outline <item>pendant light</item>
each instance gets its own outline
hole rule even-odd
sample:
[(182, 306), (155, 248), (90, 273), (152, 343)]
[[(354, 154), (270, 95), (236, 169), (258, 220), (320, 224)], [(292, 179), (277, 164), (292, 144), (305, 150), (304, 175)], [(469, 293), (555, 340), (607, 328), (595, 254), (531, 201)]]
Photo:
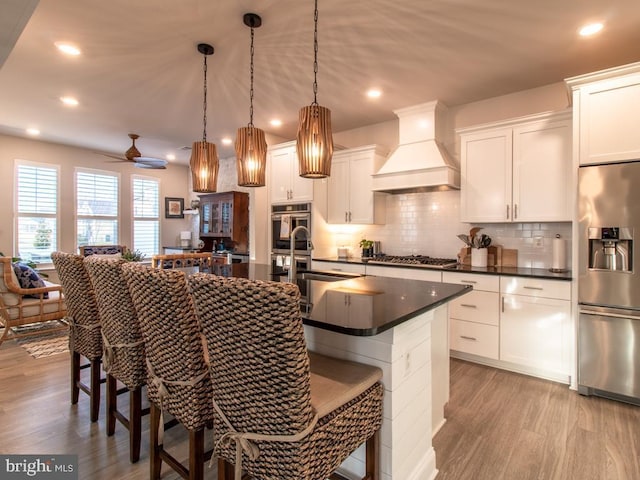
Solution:
[(264, 131), (254, 127), (253, 123), (254, 71), (254, 29), (260, 27), (262, 22), (261, 17), (253, 13), (246, 13), (243, 18), (244, 24), (251, 28), (250, 58), (250, 119), (247, 127), (238, 128), (235, 146), (237, 161), (237, 169), (238, 185), (245, 187), (258, 187), (265, 186), (265, 177), (267, 148)]
[(203, 122), (203, 139), (193, 143), (190, 162), (190, 166), (192, 173), (192, 186), (194, 192), (205, 193), (214, 193), (217, 189), (217, 179), (219, 163), (216, 146), (215, 144), (207, 142), (206, 136), (207, 112), (207, 56), (211, 55), (215, 52), (213, 46), (201, 42), (197, 47), (198, 52), (203, 53), (204, 63), (203, 69), (204, 75), (204, 83)]
[(307, 178), (322, 178), (330, 176), (331, 162), (333, 151), (333, 143), (331, 127), (331, 113), (329, 109), (317, 104), (318, 40), (318, 0), (315, 0), (314, 19), (314, 81), (313, 85), (314, 99), (311, 105), (302, 108), (299, 113), (299, 123), (297, 135), (297, 153), (299, 165), (299, 176)]

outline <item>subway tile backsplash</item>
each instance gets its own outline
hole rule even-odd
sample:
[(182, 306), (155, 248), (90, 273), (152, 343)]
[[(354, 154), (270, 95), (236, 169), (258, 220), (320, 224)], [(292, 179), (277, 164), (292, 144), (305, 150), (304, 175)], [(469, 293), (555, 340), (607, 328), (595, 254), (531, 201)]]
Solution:
[(558, 233), (567, 241), (567, 267), (571, 265), (571, 222), (547, 223), (512, 223), (471, 225), (459, 222), (460, 210), (460, 191), (448, 191), (443, 192), (418, 193), (391, 195), (387, 196), (387, 223), (383, 225), (361, 225), (358, 229), (340, 233), (335, 235), (336, 246), (349, 245), (355, 257), (360, 254), (358, 244), (361, 238), (380, 240), (383, 253), (398, 255), (422, 254), (437, 257), (455, 258), (464, 243), (457, 238), (457, 234), (468, 234), (470, 229), (475, 226), (483, 228), (481, 232), (492, 237), (492, 244), (499, 244), (506, 248), (518, 250), (518, 267), (550, 268), (552, 263), (552, 241)]

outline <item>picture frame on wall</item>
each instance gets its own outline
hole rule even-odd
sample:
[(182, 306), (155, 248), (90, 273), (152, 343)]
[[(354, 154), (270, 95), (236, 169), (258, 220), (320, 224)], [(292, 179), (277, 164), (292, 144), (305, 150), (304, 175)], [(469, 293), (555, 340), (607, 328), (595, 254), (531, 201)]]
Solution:
[(184, 212), (183, 214), (184, 206), (184, 198), (165, 197), (165, 218), (184, 218)]

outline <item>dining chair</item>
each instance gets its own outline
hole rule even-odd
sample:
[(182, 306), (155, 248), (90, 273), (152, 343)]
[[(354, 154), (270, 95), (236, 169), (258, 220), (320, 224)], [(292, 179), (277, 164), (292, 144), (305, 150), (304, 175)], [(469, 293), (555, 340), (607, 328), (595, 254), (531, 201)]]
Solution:
[(211, 267), (212, 257), (212, 252), (190, 252), (188, 253), (170, 254), (156, 255), (152, 256), (152, 267), (162, 269), (192, 267), (200, 267), (207, 268)]
[(103, 255), (112, 255), (123, 254), (127, 250), (126, 246), (122, 245), (85, 245), (85, 246), (79, 246), (80, 256)]
[(218, 479), (240, 479), (243, 474), (257, 479), (312, 480), (341, 477), (336, 471), (341, 464), (359, 445), (366, 443), (366, 470), (364, 479), (378, 479), (379, 430), (381, 425), (383, 388), (380, 382), (383, 373), (379, 368), (328, 357), (307, 351), (299, 305), (300, 293), (296, 285), (280, 282), (266, 282), (237, 278), (227, 278), (196, 272), (188, 278), (199, 321), (205, 334), (210, 360), (209, 366), (213, 391), (215, 452), (218, 456)]
[[(193, 303), (188, 291), (185, 273), (178, 270), (161, 270), (133, 262), (121, 265), (138, 319), (145, 346), (147, 373), (147, 393), (150, 404), (150, 448), (151, 480), (159, 480), (163, 461), (184, 478), (199, 480), (204, 477), (204, 462), (212, 453), (204, 451), (204, 428), (213, 422), (212, 388), (204, 352), (202, 335), (195, 314)], [(187, 470), (164, 446), (163, 412), (173, 415), (189, 432), (189, 465)]]
[[(142, 415), (150, 411), (142, 409), (142, 391), (147, 379), (144, 344), (138, 321), (128, 288), (122, 273), (122, 265), (127, 262), (119, 258), (106, 259), (96, 255), (85, 257), (84, 263), (92, 283), (95, 294), (102, 327), (103, 351), (103, 368), (106, 373), (106, 413), (107, 435), (111, 436), (115, 433), (116, 419), (129, 430), (129, 441), (130, 461), (135, 464), (140, 457)], [(129, 391), (129, 410), (128, 417), (117, 409), (117, 395)], [(124, 389), (117, 389), (118, 380), (125, 385)]]
[[(103, 346), (102, 342), (100, 318), (95, 294), (87, 271), (83, 262), (83, 256), (62, 252), (52, 252), (51, 257), (61, 283), (67, 307), (67, 320), (70, 326), (69, 337), (69, 348), (71, 355), (71, 404), (77, 404), (79, 399), (79, 391), (85, 392), (90, 398), (90, 418), (93, 423), (98, 420), (100, 401), (100, 384), (102, 383), (100, 371)], [(81, 369), (90, 368), (90, 376), (89, 385), (81, 381)], [(90, 363), (81, 365), (81, 357), (86, 358)]]

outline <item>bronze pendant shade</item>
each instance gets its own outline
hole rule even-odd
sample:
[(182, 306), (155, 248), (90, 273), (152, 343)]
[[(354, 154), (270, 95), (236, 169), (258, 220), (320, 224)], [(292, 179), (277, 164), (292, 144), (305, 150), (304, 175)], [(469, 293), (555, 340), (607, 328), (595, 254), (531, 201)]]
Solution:
[(261, 17), (253, 13), (248, 13), (243, 16), (243, 21), (245, 25), (251, 28), (250, 59), (250, 120), (247, 127), (238, 128), (235, 145), (238, 185), (244, 187), (258, 187), (265, 186), (266, 182), (266, 163), (267, 147), (264, 130), (254, 127), (253, 123), (254, 71), (254, 29), (260, 27), (262, 23)]
[(299, 115), (299, 125), (297, 135), (297, 153), (299, 164), (299, 176), (307, 178), (322, 178), (330, 176), (333, 151), (333, 143), (331, 125), (331, 113), (329, 109), (315, 104), (301, 108)]
[(204, 141), (198, 141), (193, 143), (190, 162), (190, 166), (192, 174), (192, 187), (194, 192), (205, 193), (215, 193), (217, 190), (217, 180), (219, 164), (216, 145), (212, 143)]
[(194, 192), (203, 193), (213, 193), (217, 191), (217, 178), (219, 166), (219, 161), (215, 144), (207, 142), (206, 135), (207, 113), (207, 56), (214, 54), (214, 49), (211, 45), (200, 43), (197, 48), (204, 58), (204, 65), (203, 69), (204, 75), (203, 129), (203, 137), (202, 141), (197, 141), (193, 143), (190, 162), (190, 167), (192, 174), (192, 187)]
[(252, 126), (238, 128), (235, 146), (237, 159), (237, 169), (238, 185), (246, 187), (258, 187), (265, 186), (266, 182), (266, 164), (267, 146), (264, 131), (258, 128)]

